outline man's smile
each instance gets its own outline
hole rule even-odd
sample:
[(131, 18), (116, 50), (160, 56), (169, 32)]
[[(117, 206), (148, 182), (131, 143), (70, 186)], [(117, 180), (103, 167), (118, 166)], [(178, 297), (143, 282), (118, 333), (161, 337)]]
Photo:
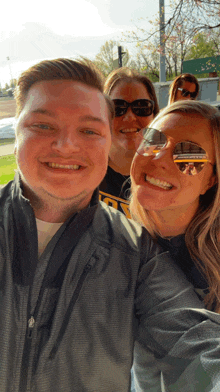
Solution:
[(60, 164), (53, 162), (49, 162), (47, 163), (46, 163), (49, 167), (57, 169), (64, 169), (77, 170), (82, 166), (78, 165), (68, 165)]

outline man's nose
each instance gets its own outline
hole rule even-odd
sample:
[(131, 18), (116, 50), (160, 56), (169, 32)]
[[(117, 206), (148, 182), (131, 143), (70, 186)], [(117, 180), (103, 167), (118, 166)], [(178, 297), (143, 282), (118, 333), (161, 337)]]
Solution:
[(76, 135), (71, 134), (71, 132), (67, 132), (69, 133), (61, 134), (57, 137), (57, 139), (52, 142), (52, 150), (63, 155), (71, 155), (72, 153), (79, 152), (81, 148), (80, 138)]

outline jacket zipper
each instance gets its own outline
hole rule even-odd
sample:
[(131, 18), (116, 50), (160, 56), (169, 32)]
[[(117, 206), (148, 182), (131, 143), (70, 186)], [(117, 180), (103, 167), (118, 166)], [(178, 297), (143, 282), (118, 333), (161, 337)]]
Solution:
[[(83, 284), (85, 279), (92, 267), (89, 263), (84, 267), (84, 268), (82, 273), (79, 279), (68, 308), (62, 324), (56, 341), (51, 351), (49, 356), (49, 360), (52, 360), (56, 353), (58, 349), (60, 343), (65, 332), (73, 308), (76, 302), (81, 290)], [(26, 339), (26, 344), (25, 342), (27, 356), (25, 362), (29, 361), (29, 356), (31, 348), (31, 343), (33, 331), (36, 323), (36, 317), (35, 319), (33, 315), (31, 315), (28, 320), (27, 324)], [(20, 379), (20, 382), (19, 391), (26, 391), (27, 383), (27, 374), (26, 371)], [(27, 362), (26, 365), (27, 367)]]
[(35, 320), (33, 316), (31, 316), (28, 321), (28, 326), (27, 337), (30, 339), (32, 336), (33, 329), (35, 324)]
[(53, 359), (58, 349), (60, 343), (67, 327), (72, 311), (80, 293), (83, 284), (86, 278), (92, 267), (92, 265), (91, 264), (87, 264), (84, 268), (82, 273), (78, 281), (78, 283), (72, 297), (67, 310), (62, 324), (56, 341), (50, 353), (49, 358), (51, 360)]

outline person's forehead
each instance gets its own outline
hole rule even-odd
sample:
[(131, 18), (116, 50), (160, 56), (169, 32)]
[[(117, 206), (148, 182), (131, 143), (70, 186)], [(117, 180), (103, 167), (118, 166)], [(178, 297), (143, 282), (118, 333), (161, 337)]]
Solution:
[(57, 105), (58, 106), (64, 107), (67, 109), (86, 108), (91, 111), (102, 116), (107, 113), (107, 105), (104, 97), (102, 93), (97, 89), (93, 87), (87, 85), (81, 82), (69, 80), (55, 80), (53, 81), (44, 81), (36, 83), (31, 87), (28, 93), (23, 110), (33, 110), (38, 107), (42, 107), (46, 106), (51, 108)]
[(113, 88), (110, 95), (112, 99), (116, 99), (121, 98), (127, 100), (128, 102), (137, 99), (149, 99), (149, 95), (147, 91), (147, 89), (144, 84), (138, 81), (130, 81), (122, 80), (117, 83)]
[(187, 81), (183, 81), (182, 86), (182, 88), (186, 89), (191, 92), (195, 92), (196, 91), (196, 87), (195, 83)]
[(211, 128), (208, 120), (198, 114), (192, 113), (180, 113), (176, 112), (174, 113), (170, 113), (155, 121), (152, 125), (153, 128), (160, 130), (167, 135), (171, 137), (176, 141), (189, 140), (198, 143), (203, 143), (207, 141), (213, 144), (213, 138)]

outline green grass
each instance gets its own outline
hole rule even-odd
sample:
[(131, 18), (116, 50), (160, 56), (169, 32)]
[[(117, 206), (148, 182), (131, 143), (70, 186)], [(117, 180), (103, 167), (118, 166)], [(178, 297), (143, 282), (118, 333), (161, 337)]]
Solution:
[(6, 155), (8, 156), (4, 156), (0, 157), (0, 184), (5, 184), (14, 178), (15, 172), (15, 170), (17, 167), (14, 155)]
[(4, 139), (0, 139), (0, 145), (13, 144), (15, 142), (15, 138), (2, 138)]

